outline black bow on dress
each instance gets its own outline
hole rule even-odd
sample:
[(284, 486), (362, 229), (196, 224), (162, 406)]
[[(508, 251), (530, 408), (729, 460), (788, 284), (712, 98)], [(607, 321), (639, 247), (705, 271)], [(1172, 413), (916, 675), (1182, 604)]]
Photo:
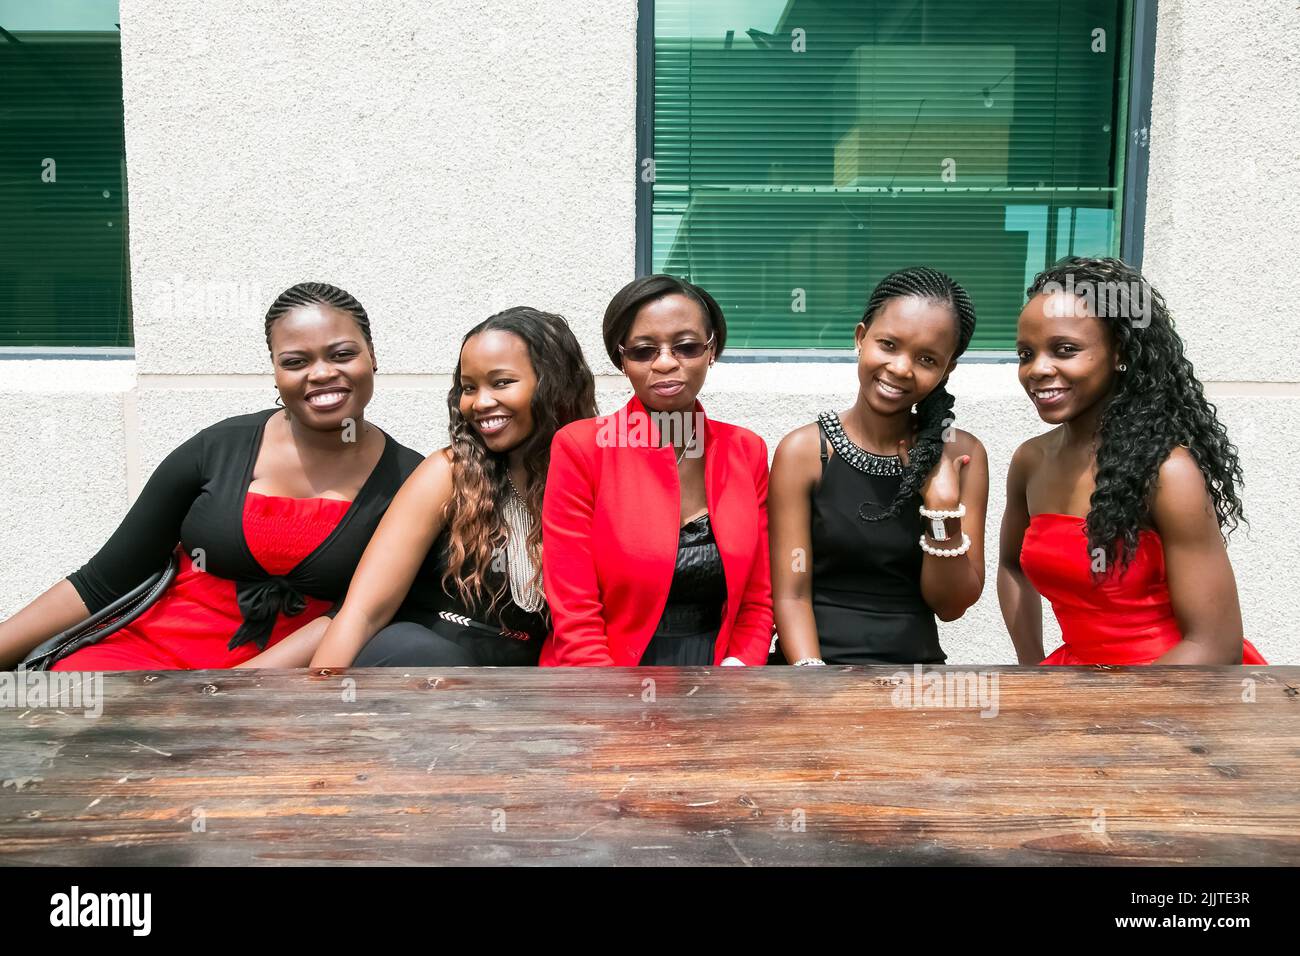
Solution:
[(229, 642), (228, 649), (232, 650), (252, 640), (260, 651), (265, 649), (278, 615), (295, 616), (306, 610), (307, 600), (285, 577), (272, 576), (265, 580), (236, 582), (237, 600), (244, 620)]

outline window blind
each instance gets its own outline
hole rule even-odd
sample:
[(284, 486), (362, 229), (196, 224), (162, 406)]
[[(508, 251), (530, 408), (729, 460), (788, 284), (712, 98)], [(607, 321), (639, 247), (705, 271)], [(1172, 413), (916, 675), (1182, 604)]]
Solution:
[(893, 269), (924, 263), (949, 273), (971, 293), (979, 319), (973, 349), (1010, 349), (1027, 283), (1037, 271), (1066, 254), (1117, 255), (1119, 248), (1130, 13), (1124, 0), (795, 0), (779, 3), (654, 0), (653, 175), (650, 239), (653, 269), (687, 277), (712, 292), (728, 315), (728, 346), (764, 349), (848, 348), (872, 286)]
[(120, 41), (116, 26), (117, 3), (84, 3), (56, 9), (60, 22), (32, 23), (40, 8), (0, 3), (0, 346), (130, 346), (132, 342), (126, 215), (127, 210)]

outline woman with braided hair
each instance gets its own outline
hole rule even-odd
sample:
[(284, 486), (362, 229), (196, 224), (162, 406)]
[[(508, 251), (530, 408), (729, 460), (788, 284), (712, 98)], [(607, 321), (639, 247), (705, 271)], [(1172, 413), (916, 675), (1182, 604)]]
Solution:
[(311, 661), (313, 667), (366, 666), (535, 666), (550, 625), (542, 576), (542, 510), (553, 436), (566, 424), (595, 414), (594, 380), (575, 337), (563, 317), (518, 306), (489, 317), (465, 334), (448, 397), (451, 443), (418, 467), (398, 494), (361, 560), (347, 598)]
[(875, 288), (855, 332), (859, 389), (853, 407), (839, 413), (828, 411), (784, 437), (777, 450), (771, 473), (771, 557), (774, 609), (781, 656), (793, 664), (942, 664), (946, 657), (939, 643), (935, 619), (956, 620), (979, 598), (984, 582), (983, 542), (988, 483), (987, 455), (976, 437), (952, 427), (954, 398), (944, 386), (975, 331), (975, 313), (967, 292), (945, 273), (915, 266), (887, 275)]
[(367, 313), (355, 297), (327, 283), (301, 283), (280, 294), (265, 316), (265, 333), (274, 368), (278, 407), (229, 418), (202, 430), (163, 459), (109, 541), (87, 563), (0, 626), (0, 668), (14, 665), (38, 644), (108, 606), (162, 569), (177, 550), (177, 577), (140, 617), (54, 662), (54, 669), (87, 671), (305, 665), (386, 507), (422, 458), (364, 419), (377, 368)]
[[(1021, 664), (1264, 664), (1264, 660), (1243, 635), (1239, 600), (1224, 541), (1243, 514), (1236, 488), (1243, 478), (1236, 451), (1194, 374), (1163, 298), (1139, 272), (1117, 259), (1068, 258), (1036, 276), (1018, 323), (1019, 378), (1041, 419), (1057, 427), (1020, 445), (1009, 466), (1007, 504), (1001, 530), (998, 590), (1003, 616)], [(1041, 595), (1051, 600), (1065, 644), (1044, 660)]]

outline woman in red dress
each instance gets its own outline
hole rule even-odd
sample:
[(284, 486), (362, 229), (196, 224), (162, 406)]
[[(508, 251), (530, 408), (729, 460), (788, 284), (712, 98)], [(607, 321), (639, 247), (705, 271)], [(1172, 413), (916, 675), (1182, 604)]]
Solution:
[(89, 562), (0, 625), (0, 667), (13, 667), (35, 646), (106, 606), (163, 567), (174, 550), (180, 548), (178, 576), (160, 598), (134, 622), (56, 662), (55, 670), (108, 670), (222, 668), (238, 666), (305, 666), (329, 619), (325, 616), (342, 598), (361, 554), (396, 490), (422, 459), (364, 420), (376, 368), (368, 317), (358, 301), (340, 288), (309, 282), (289, 289), (277, 299), (266, 316), (266, 333), (282, 407), (234, 417), (206, 428), (175, 450), (157, 467), (115, 534)]
[[(1001, 532), (998, 589), (1002, 613), (1021, 664), (1264, 664), (1264, 660), (1243, 635), (1240, 606), (1224, 538), (1243, 513), (1236, 489), (1242, 478), (1236, 453), (1194, 373), (1161, 295), (1135, 270), (1118, 260), (1069, 258), (1036, 277), (1018, 325), (1019, 378), (1043, 420), (1057, 427), (1020, 445), (1009, 467), (1007, 502)], [(1044, 659), (1040, 595), (1052, 602), (1065, 644)]]

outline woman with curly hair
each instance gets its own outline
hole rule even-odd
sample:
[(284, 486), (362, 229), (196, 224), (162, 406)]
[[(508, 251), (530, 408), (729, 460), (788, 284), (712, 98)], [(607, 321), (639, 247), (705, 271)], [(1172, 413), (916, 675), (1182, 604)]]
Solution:
[[(1243, 514), (1236, 487), (1243, 480), (1237, 454), (1194, 374), (1163, 298), (1138, 272), (1119, 260), (1071, 257), (1035, 277), (1018, 324), (1019, 379), (1043, 420), (1057, 427), (1019, 446), (1008, 472), (1007, 501), (1001, 532), (998, 589), (1002, 613), (1021, 664), (1261, 664), (1265, 661), (1243, 635), (1239, 600), (1224, 541)], [(1065, 644), (1044, 660), (1040, 595), (1048, 597), (1060, 624)]]
[(363, 556), (344, 604), (311, 660), (311, 667), (368, 666), (496, 666), (535, 665), (549, 626), (542, 577), (541, 513), (552, 438), (563, 425), (595, 414), (594, 381), (578, 343), (562, 317), (519, 306), (497, 314), (471, 329), (463, 341), (448, 397), (451, 444), (424, 461), (398, 493)]
[(934, 618), (954, 621), (978, 599), (984, 583), (983, 538), (988, 485), (987, 455), (981, 443), (972, 434), (952, 428), (954, 399), (945, 386), (975, 329), (975, 312), (967, 292), (943, 272), (916, 266), (887, 275), (873, 291), (856, 331), (858, 391), (853, 406), (842, 412), (828, 411), (784, 437), (775, 454), (771, 483), (773, 601), (780, 651), (794, 665), (944, 663)]

